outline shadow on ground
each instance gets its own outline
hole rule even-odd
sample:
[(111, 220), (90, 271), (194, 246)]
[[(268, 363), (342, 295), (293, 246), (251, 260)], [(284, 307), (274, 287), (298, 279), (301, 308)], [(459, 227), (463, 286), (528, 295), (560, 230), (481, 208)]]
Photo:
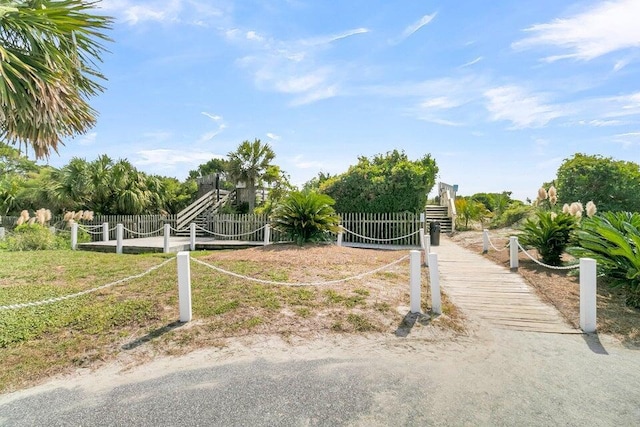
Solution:
[(176, 321), (156, 329), (141, 337), (122, 346), (122, 350), (131, 350), (136, 348), (154, 339), (163, 335), (184, 325), (184, 323)]
[(417, 313), (412, 313), (410, 312), (406, 314), (394, 333), (398, 337), (407, 337), (410, 333), (415, 324), (418, 323), (423, 326), (427, 326), (431, 321), (431, 317), (427, 314)]

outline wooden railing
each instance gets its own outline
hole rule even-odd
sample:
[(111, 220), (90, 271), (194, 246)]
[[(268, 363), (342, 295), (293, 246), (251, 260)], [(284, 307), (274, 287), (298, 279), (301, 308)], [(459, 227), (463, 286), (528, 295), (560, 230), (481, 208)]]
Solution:
[(176, 228), (180, 230), (184, 229), (200, 215), (209, 209), (215, 212), (218, 208), (222, 206), (235, 194), (235, 190), (227, 194), (219, 200), (215, 202), (216, 196), (216, 189), (208, 192), (183, 210), (177, 214), (177, 223)]
[(451, 219), (452, 225), (452, 232), (455, 231), (455, 222), (457, 215), (455, 204), (456, 194), (457, 190), (457, 186), (455, 186), (444, 183), (439, 183), (439, 187), (440, 205), (447, 207), (448, 211), (448, 215)]

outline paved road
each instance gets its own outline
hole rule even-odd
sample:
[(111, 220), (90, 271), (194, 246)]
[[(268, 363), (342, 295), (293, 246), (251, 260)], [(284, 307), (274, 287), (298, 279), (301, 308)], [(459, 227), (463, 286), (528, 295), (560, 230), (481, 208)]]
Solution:
[(172, 360), (162, 360), (125, 372), (119, 372), (116, 367), (0, 397), (0, 424), (11, 426), (122, 426), (287, 426), (480, 425), (533, 425), (622, 426), (640, 425), (640, 352), (624, 348), (607, 340), (603, 346), (596, 337), (482, 329), (479, 335), (445, 343), (410, 336), (406, 338), (334, 338), (292, 346), (273, 341), (242, 349), (205, 351)]

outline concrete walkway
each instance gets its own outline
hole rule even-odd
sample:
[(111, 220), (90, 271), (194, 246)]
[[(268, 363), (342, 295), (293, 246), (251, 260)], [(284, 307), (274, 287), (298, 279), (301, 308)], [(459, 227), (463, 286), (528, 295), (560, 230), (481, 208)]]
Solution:
[(555, 308), (542, 301), (520, 275), (505, 268), (444, 238), (440, 240), (440, 246), (431, 246), (431, 252), (438, 253), (438, 265), (442, 290), (448, 295), (454, 304), (471, 317), (477, 317), (495, 327), (528, 331), (552, 333), (582, 333), (567, 324)]

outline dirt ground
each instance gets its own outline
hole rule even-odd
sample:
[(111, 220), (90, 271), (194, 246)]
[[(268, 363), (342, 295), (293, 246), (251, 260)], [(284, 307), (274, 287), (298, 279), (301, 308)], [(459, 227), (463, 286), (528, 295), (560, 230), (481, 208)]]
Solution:
[[(569, 323), (575, 327), (579, 327), (579, 278), (577, 269), (573, 270), (551, 270), (532, 261), (524, 254), (520, 252), (519, 259), (519, 272), (536, 291), (542, 299), (556, 307)], [(635, 348), (640, 347), (640, 310), (630, 308), (625, 305), (623, 292), (619, 289), (613, 289), (605, 283), (600, 278), (598, 282), (597, 317), (597, 324), (598, 332), (610, 334), (620, 340), (624, 345)], [(510, 264), (508, 247), (509, 237), (518, 234), (517, 230), (505, 228), (489, 231), (491, 244), (488, 253), (484, 255), (495, 262), (508, 268)], [(483, 248), (482, 231), (463, 231), (452, 235), (451, 240), (476, 253), (482, 253)], [(534, 249), (528, 252), (537, 259), (537, 253)]]

